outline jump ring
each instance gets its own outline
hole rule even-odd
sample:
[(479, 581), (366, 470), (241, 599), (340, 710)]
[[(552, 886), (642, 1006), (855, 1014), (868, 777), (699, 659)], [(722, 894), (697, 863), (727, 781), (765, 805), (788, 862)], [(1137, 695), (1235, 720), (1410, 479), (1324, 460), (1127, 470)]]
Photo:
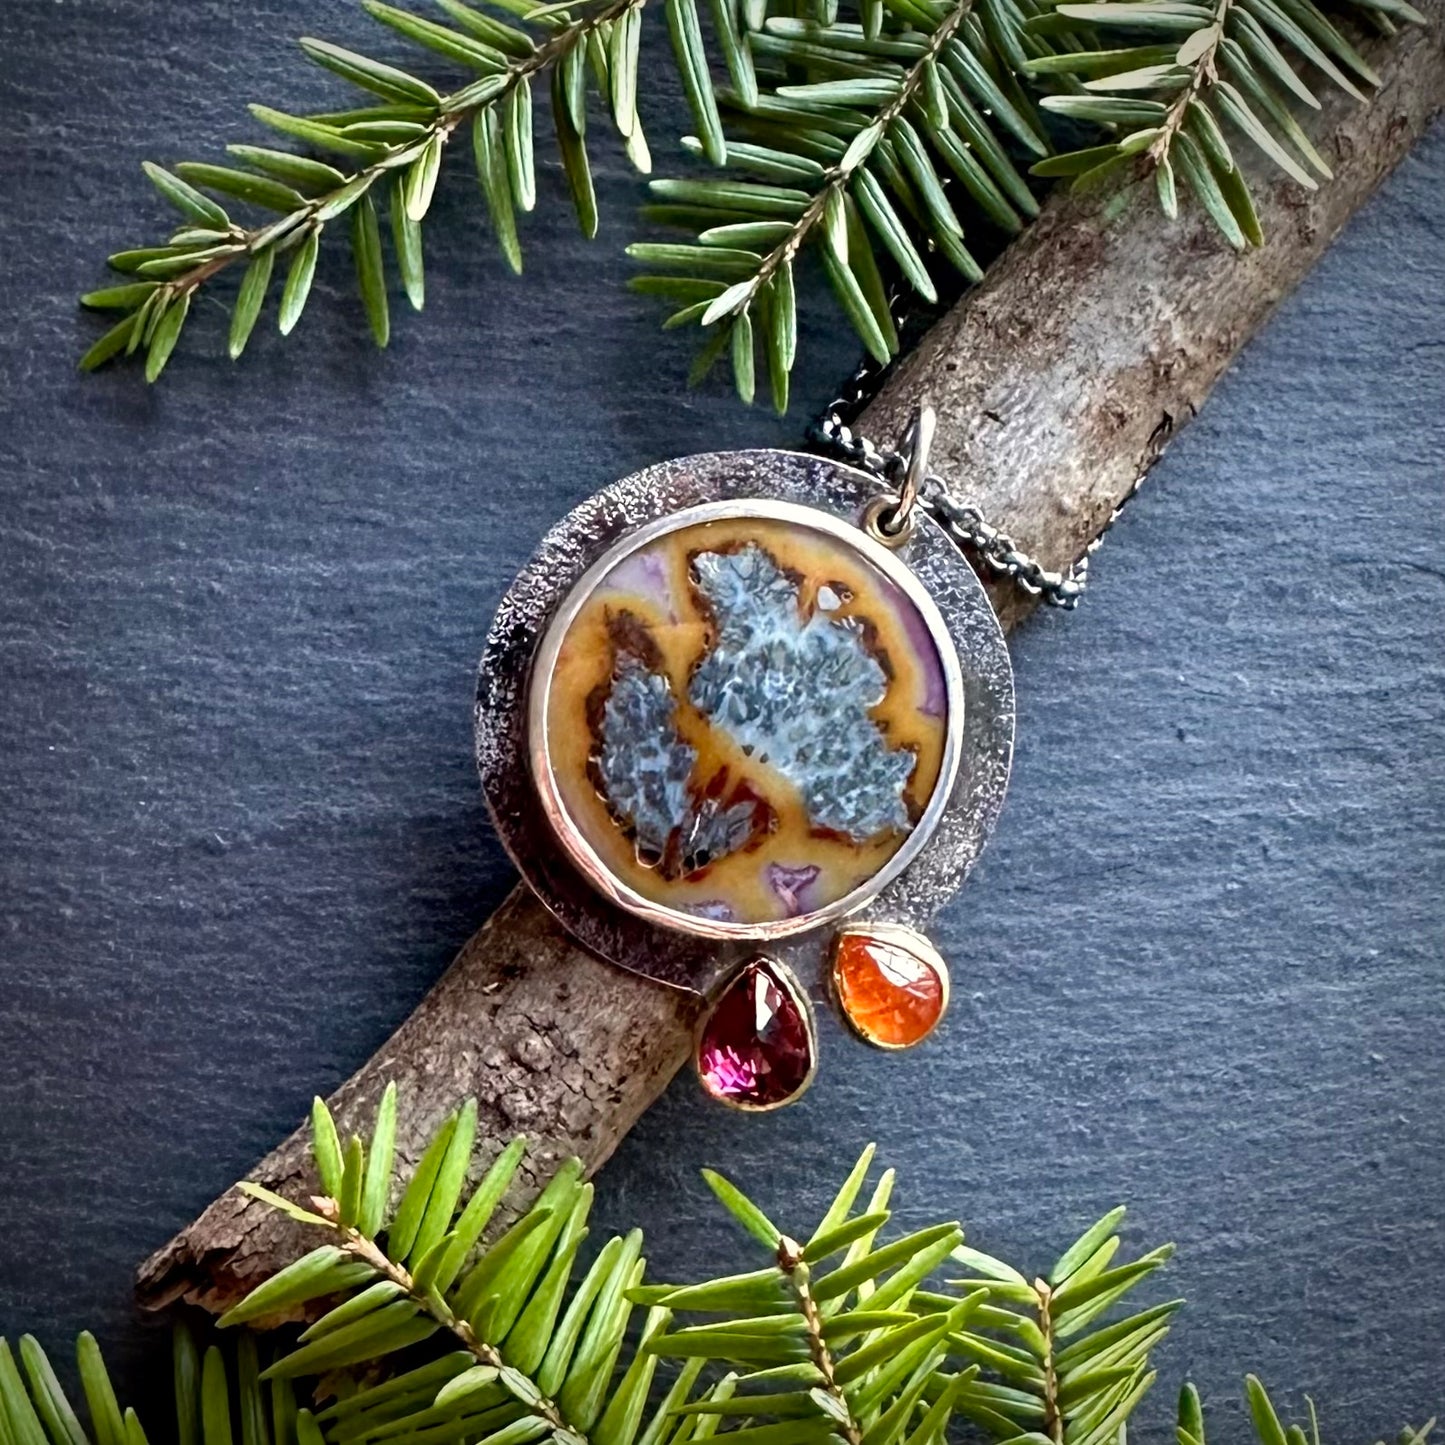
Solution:
[(893, 525), (901, 528), (909, 521), (929, 473), (929, 459), (937, 421), (936, 414), (931, 405), (923, 402), (916, 407), (902, 438), (901, 450), (908, 461), (900, 490)]

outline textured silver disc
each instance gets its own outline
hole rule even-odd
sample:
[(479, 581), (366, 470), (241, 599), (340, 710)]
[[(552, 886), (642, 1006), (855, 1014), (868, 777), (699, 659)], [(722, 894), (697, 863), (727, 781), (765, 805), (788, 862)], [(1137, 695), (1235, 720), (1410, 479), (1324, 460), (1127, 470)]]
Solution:
[[(885, 551), (856, 525), (878, 493), (876, 480), (840, 463), (795, 453), (755, 451), (699, 455), (653, 466), (594, 495), (555, 526), (500, 604), (481, 664), (476, 706), (477, 754), (484, 790), (501, 839), (527, 881), (578, 941), (616, 965), (707, 994), (761, 940), (797, 967), (818, 961), (839, 918), (888, 920), (920, 928), (960, 887), (994, 823), (1006, 788), (1013, 739), (1013, 689), (1007, 651), (987, 597), (967, 561), (927, 517), (900, 547)], [(564, 682), (597, 651), (566, 644), (588, 621), (588, 600), (630, 568), (631, 587), (669, 538), (784, 527), (841, 552), (834, 569), (856, 590), (872, 573), (917, 636), (933, 635), (939, 660), (938, 744), (920, 740), (908, 756), (929, 786), (904, 798), (903, 773), (857, 722), (901, 648), (883, 654), (883, 672), (867, 659), (878, 627), (849, 616), (850, 587), (813, 587), (805, 627), (763, 631), (757, 609), (794, 598), (807, 569), (768, 570), (768, 556), (738, 540), (690, 553), (692, 587), (715, 635), (724, 593), (743, 621), (723, 631), (714, 654), (672, 669), (675, 697), (663, 697), (667, 671), (649, 637), (612, 639), (628, 653), (605, 689), (575, 683), (596, 734), (580, 753), (581, 714), (553, 716), (569, 698)], [(736, 780), (759, 748), (788, 785), (780, 791), (808, 800), (819, 850), (839, 855), (838, 838), (896, 823), (896, 844), (859, 846), (875, 863), (857, 875), (771, 864), (767, 875), (793, 907), (772, 911), (742, 891), (716, 900), (652, 880), (669, 870), (658, 837), (672, 823), (720, 861), (695, 876), (729, 877), (728, 848), (766, 849), (788, 834), (788, 817), (750, 812), (768, 806), (745, 789), (708, 799), (700, 816), (676, 817), (677, 793), (651, 784), (672, 765), (686, 775), (701, 745), (682, 739), (626, 768), (650, 701), (689, 715), (695, 727), (715, 723), (727, 747), (745, 744), (716, 775)], [(629, 835), (651, 872), (604, 857), (598, 828), (586, 826), (602, 795), (615, 815), (625, 812)], [(778, 702), (761, 680), (767, 674), (790, 712), (786, 726), (758, 721)], [(893, 749), (914, 720), (882, 708)], [(585, 764), (589, 786), (558, 787), (556, 775), (576, 780)], [(816, 686), (786, 686), (789, 665)]]

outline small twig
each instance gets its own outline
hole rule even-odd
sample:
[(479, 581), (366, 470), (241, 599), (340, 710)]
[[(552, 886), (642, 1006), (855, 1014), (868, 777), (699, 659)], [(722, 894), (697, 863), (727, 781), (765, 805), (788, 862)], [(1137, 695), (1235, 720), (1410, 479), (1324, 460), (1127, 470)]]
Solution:
[[(323, 1197), (313, 1197), (311, 1203), (316, 1212), (328, 1221), (337, 1233), (339, 1247), (366, 1264), (379, 1275), (397, 1285), (409, 1299), (452, 1335), (481, 1364), (500, 1371), (510, 1368), (499, 1349), (476, 1335), (469, 1321), (459, 1318), (436, 1289), (422, 1290), (417, 1288), (413, 1275), (400, 1263), (389, 1258), (376, 1242), (352, 1226), (342, 1226), (336, 1201)], [(577, 1441), (587, 1442), (586, 1434), (566, 1420), (556, 1402), (549, 1398), (529, 1379), (536, 1395), (535, 1402), (527, 1402), (527, 1407), (555, 1431), (564, 1431)]]
[(823, 1320), (810, 1286), (810, 1273), (803, 1259), (803, 1246), (785, 1235), (780, 1238), (777, 1249), (777, 1263), (792, 1289), (799, 1309), (805, 1321), (811, 1359), (824, 1380), (823, 1389), (836, 1403), (840, 1411), (838, 1426), (847, 1445), (862, 1445), (863, 1429), (854, 1419), (845, 1392), (836, 1380), (834, 1361), (823, 1336)]
[(1173, 143), (1188, 118), (1189, 107), (1203, 91), (1213, 86), (1218, 81), (1217, 58), (1219, 49), (1224, 39), (1226, 20), (1235, 0), (1217, 0), (1212, 27), (1214, 35), (1207, 47), (1194, 61), (1189, 81), (1174, 99), (1160, 124), (1159, 133), (1149, 146), (1146, 153), (1151, 162), (1157, 165), (1167, 159)]
[(1033, 1287), (1038, 1299), (1038, 1323), (1044, 1342), (1044, 1350), (1042, 1359), (1044, 1408), (1043, 1431), (1057, 1445), (1064, 1445), (1064, 1419), (1060, 1404), (1059, 1384), (1055, 1354), (1054, 1327), (1051, 1308), (1052, 1292), (1048, 1283), (1041, 1278), (1036, 1278)]

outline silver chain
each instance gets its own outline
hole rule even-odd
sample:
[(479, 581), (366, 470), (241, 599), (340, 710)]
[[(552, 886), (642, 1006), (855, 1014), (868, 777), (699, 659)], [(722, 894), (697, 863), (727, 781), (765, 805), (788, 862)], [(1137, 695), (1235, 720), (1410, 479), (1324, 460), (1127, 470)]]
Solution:
[(977, 558), (994, 574), (1010, 578), (1021, 590), (1051, 606), (1067, 610), (1076, 608), (1087, 586), (1090, 558), (1138, 486), (1137, 482), (1081, 556), (1064, 571), (1052, 571), (1018, 547), (1010, 535), (989, 524), (978, 507), (957, 498), (944, 478), (927, 467), (927, 452), (934, 421), (931, 407), (918, 407), (898, 449), (878, 447), (870, 438), (854, 432), (843, 419), (839, 400), (815, 422), (810, 432), (811, 441), (885, 482), (895, 502), (890, 515), (874, 513), (875, 524), (888, 536), (897, 536), (910, 525), (910, 514), (915, 503), (928, 513), (957, 544)]

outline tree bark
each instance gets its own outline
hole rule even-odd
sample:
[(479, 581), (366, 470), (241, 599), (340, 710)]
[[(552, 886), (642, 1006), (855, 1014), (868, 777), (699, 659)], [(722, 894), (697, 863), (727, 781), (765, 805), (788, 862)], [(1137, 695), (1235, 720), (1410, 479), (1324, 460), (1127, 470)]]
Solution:
[[(1058, 194), (975, 290), (937, 323), (860, 419), (859, 429), (878, 438), (894, 436), (919, 398), (931, 400), (940, 415), (934, 466), (1024, 548), (1056, 567), (1084, 554), (1178, 429), (1196, 413), (1225, 367), (1445, 105), (1445, 0), (1427, 0), (1432, 25), (1365, 48), (1385, 72), (1385, 84), (1368, 108), (1332, 91), (1312, 129), (1336, 177), (1312, 194), (1281, 178), (1255, 187), (1267, 244), (1242, 258), (1231, 252), (1193, 206), (1172, 226), (1159, 217), (1151, 195), (1134, 194), (1118, 215), (1107, 211), (1107, 198)], [(687, 1059), (699, 1005), (695, 997), (613, 969), (575, 947), (520, 885), (393, 1037), (330, 1101), (342, 1130), (364, 1131), (387, 1079), (402, 1088), (397, 1159), (412, 1164), (436, 1123), (469, 1093), (481, 1108), (477, 1170), (517, 1133), (527, 1133), (533, 1149), (510, 1204), (521, 1209), (560, 1159), (575, 1153), (594, 1171)], [(141, 1268), (141, 1302), (155, 1308), (181, 1298), (216, 1311), (228, 1306), (302, 1247), (288, 1222), (231, 1189)], [(300, 1129), (257, 1165), (250, 1177), (295, 1198), (314, 1190), (305, 1131)], [(1003, 583), (992, 594), (1006, 627), (1026, 612), (1028, 603)]]
[[(991, 522), (1054, 569), (1083, 555), (1181, 427), (1195, 415), (1234, 356), (1321, 256), (1330, 242), (1445, 106), (1445, 4), (1431, 0), (1429, 25), (1362, 48), (1384, 74), (1384, 84), (1369, 106), (1322, 86), (1322, 109), (1308, 129), (1335, 176), (1311, 193), (1275, 171), (1253, 189), (1266, 244), (1240, 256), (1225, 244), (1180, 181), (1181, 217), (1169, 224), (1159, 214), (1152, 181), (1135, 187), (1122, 214), (1109, 218), (1112, 190), (1096, 195), (1056, 195), (969, 295), (935, 326), (899, 365), (861, 420), (860, 430), (878, 439), (899, 434), (920, 397), (932, 401), (939, 418), (932, 465)], [(989, 593), (1006, 627), (1031, 610), (1032, 602), (1009, 583), (993, 581)], [(1254, 182), (1261, 172), (1240, 139), (1233, 144)]]
[[(528, 1136), (530, 1147), (508, 1203), (522, 1208), (563, 1161), (575, 1153), (596, 1169), (686, 1060), (700, 1001), (693, 994), (625, 974), (576, 947), (524, 885), (519, 884), (395, 1034), (328, 1102), (342, 1131), (367, 1132), (380, 1094), (390, 1079), (398, 1084), (397, 1171), (407, 1175), (442, 1118), (470, 1094), (479, 1102), (477, 1169), (481, 1169), (518, 1133)], [(218, 1312), (227, 1308), (278, 1267), (308, 1249), (304, 1229), (232, 1188), (140, 1269), (140, 1302), (155, 1309), (180, 1298)], [(309, 1158), (309, 1125), (296, 1131), (247, 1176), (300, 1201), (319, 1189)]]

